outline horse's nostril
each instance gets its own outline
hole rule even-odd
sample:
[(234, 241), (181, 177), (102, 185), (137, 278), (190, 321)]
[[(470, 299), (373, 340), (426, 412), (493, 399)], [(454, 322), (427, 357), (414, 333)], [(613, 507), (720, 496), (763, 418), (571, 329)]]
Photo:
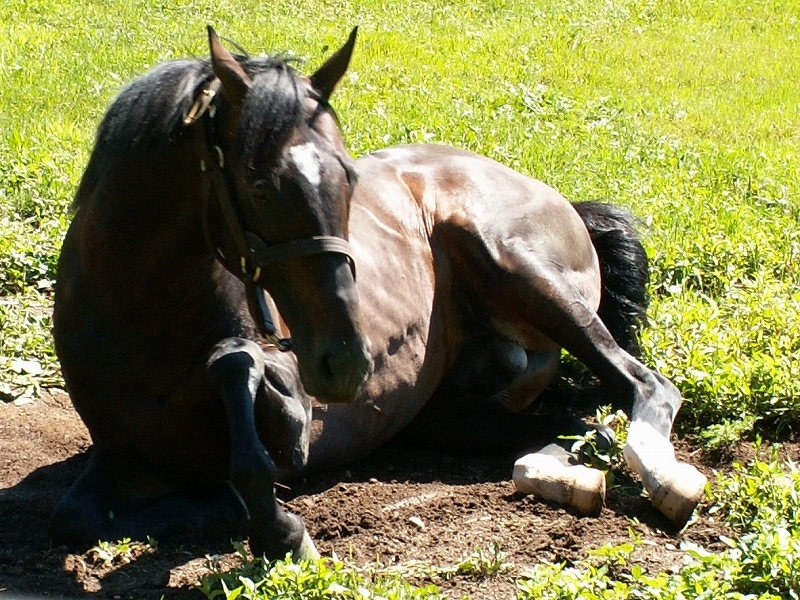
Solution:
[(315, 369), (304, 383), (306, 391), (324, 403), (350, 403), (355, 399), (361, 387), (366, 380), (371, 366), (371, 362), (358, 345), (359, 352), (354, 351), (355, 347), (344, 345), (340, 348), (335, 348), (319, 353)]

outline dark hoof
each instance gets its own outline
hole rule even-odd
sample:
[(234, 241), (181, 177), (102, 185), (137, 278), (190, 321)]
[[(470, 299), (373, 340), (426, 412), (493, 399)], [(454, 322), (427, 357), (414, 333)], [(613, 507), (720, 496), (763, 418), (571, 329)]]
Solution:
[(252, 531), (249, 538), (251, 551), (255, 557), (264, 557), (269, 560), (277, 560), (285, 558), (287, 554), (291, 554), (294, 559), (309, 558), (317, 558), (319, 555), (301, 519), (293, 513), (286, 512), (279, 516), (278, 520), (270, 531)]

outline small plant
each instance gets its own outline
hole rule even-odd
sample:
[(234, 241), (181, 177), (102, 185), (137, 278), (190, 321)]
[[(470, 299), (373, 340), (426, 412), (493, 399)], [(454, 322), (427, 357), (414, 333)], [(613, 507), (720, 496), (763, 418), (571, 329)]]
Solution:
[(742, 439), (753, 430), (758, 420), (753, 414), (745, 414), (737, 419), (727, 419), (709, 426), (700, 433), (698, 437), (706, 448), (713, 451), (722, 449), (731, 446)]
[(101, 563), (107, 567), (127, 564), (145, 554), (151, 554), (155, 552), (157, 547), (157, 542), (148, 536), (146, 543), (131, 540), (130, 538), (124, 538), (115, 542), (98, 541), (98, 544), (87, 552), (87, 556), (96, 564)]
[(455, 572), (460, 575), (472, 576), (477, 578), (490, 577), (495, 577), (503, 573), (511, 571), (514, 567), (513, 563), (507, 562), (507, 554), (503, 551), (497, 542), (491, 542), (486, 550), (480, 547), (476, 548), (471, 555), (456, 566)]
[(636, 546), (636, 541), (615, 546), (607, 545), (596, 551), (586, 560), (573, 567), (568, 567), (564, 564), (541, 563), (528, 571), (516, 582), (519, 590), (518, 600), (559, 600), (588, 599), (622, 600), (630, 597), (632, 589), (627, 582), (618, 580), (621, 570), (628, 565), (630, 557)]
[(734, 463), (735, 473), (730, 476), (719, 475), (715, 492), (715, 505), (711, 510), (724, 516), (726, 522), (738, 530), (745, 532), (755, 524), (760, 522), (771, 523), (776, 527), (783, 526), (792, 535), (800, 537), (800, 468), (793, 461), (783, 462), (778, 458), (778, 446), (772, 448), (769, 460), (762, 460), (758, 455), (762, 453), (760, 441), (755, 444), (756, 457), (747, 467)]
[(42, 388), (63, 385), (49, 330), (52, 326), (52, 320), (47, 298), (36, 291), (26, 295), (12, 298), (4, 298), (0, 293), (0, 401), (15, 401), (20, 403), (37, 398)]
[(279, 598), (283, 600), (329, 600), (333, 598), (341, 600), (443, 600), (436, 586), (417, 588), (404, 581), (400, 575), (388, 573), (365, 574), (334, 557), (309, 560), (293, 560), (289, 554), (284, 560), (270, 561), (263, 559), (248, 560), (243, 545), (239, 544), (234, 546), (242, 562), (241, 566), (226, 572), (215, 570), (202, 578), (196, 588), (209, 599), (234, 600), (238, 598), (253, 600)]
[(596, 412), (596, 421), (599, 426), (613, 432), (613, 440), (602, 434), (596, 428), (592, 428), (582, 435), (560, 436), (559, 439), (573, 441), (571, 452), (575, 454), (582, 464), (601, 470), (608, 476), (625, 468), (623, 450), (627, 436), (628, 419), (624, 412), (620, 411), (612, 412), (609, 406), (599, 408)]

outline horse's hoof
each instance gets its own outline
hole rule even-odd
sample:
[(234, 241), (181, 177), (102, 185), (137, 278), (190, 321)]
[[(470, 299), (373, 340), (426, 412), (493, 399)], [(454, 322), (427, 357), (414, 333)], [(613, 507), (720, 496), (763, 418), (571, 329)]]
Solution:
[(707, 483), (707, 478), (693, 466), (686, 463), (677, 462), (669, 466), (669, 472), (662, 472), (658, 478), (662, 481), (661, 485), (649, 491), (652, 504), (678, 528), (682, 528), (689, 520), (702, 497)]
[(600, 471), (580, 465), (566, 466), (556, 458), (550, 455), (541, 453), (533, 453), (522, 457), (514, 465), (513, 478), (516, 488), (521, 493), (532, 494), (545, 500), (567, 505), (583, 515), (598, 516), (603, 508), (606, 489), (605, 475)]
[(662, 435), (647, 423), (634, 421), (629, 428), (627, 444), (622, 452), (630, 469), (641, 477), (653, 505), (677, 527), (681, 528), (686, 524), (703, 495), (707, 480), (696, 468), (686, 463), (678, 462), (675, 458), (674, 448), (666, 437)]
[(256, 528), (250, 533), (249, 540), (251, 551), (256, 558), (263, 556), (268, 560), (282, 560), (289, 554), (294, 559), (314, 559), (320, 556), (300, 517), (288, 511), (280, 511), (276, 521), (266, 528)]
[(303, 537), (300, 546), (292, 552), (293, 560), (318, 560), (321, 556), (307, 530), (304, 530)]

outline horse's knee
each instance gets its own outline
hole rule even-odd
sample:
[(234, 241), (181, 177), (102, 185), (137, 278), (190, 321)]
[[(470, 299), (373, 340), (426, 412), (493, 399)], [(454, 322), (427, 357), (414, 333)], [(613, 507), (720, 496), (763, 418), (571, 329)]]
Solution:
[(250, 340), (242, 338), (231, 337), (224, 339), (216, 344), (213, 348), (206, 365), (210, 367), (217, 364), (221, 361), (226, 361), (241, 362), (241, 364), (251, 363), (260, 367), (264, 362), (262, 349), (254, 342)]
[(227, 338), (215, 345), (206, 363), (207, 370), (216, 384), (221, 385), (226, 385), (234, 381), (240, 381), (243, 376), (249, 379), (260, 379), (264, 366), (264, 358), (262, 349), (254, 342), (241, 338)]

